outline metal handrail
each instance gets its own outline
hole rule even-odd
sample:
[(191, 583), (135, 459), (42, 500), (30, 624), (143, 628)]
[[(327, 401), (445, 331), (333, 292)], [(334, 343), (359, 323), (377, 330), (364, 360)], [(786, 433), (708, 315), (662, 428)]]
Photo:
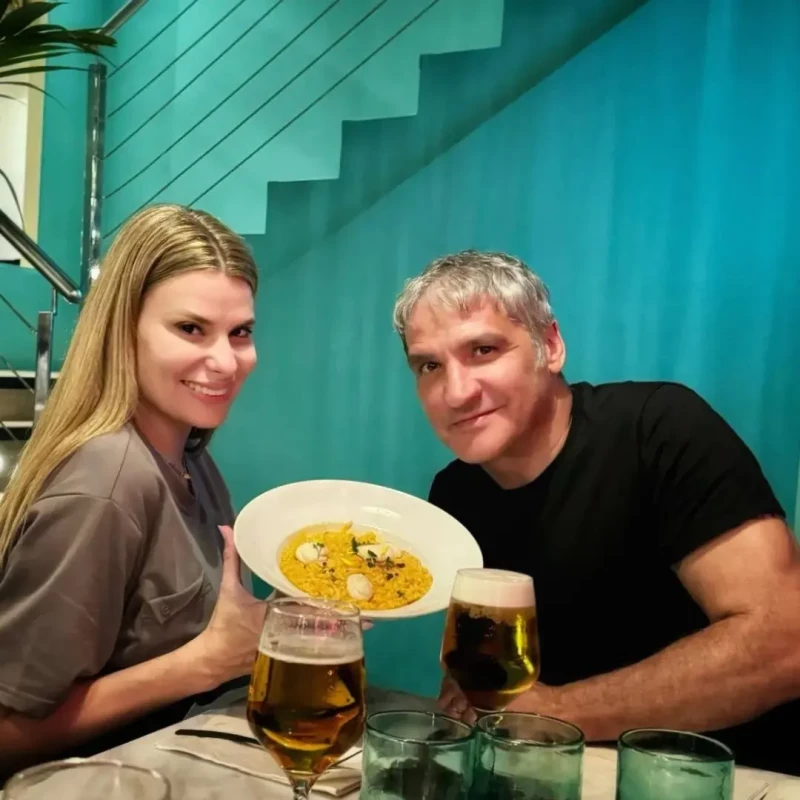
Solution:
[(57, 311), (57, 295), (53, 289), (50, 311), (40, 311), (38, 315), (34, 388), (34, 408), (33, 425), (37, 423), (49, 396), (52, 371), (52, 348), (54, 329), (54, 318)]
[[(88, 68), (88, 82), (87, 120), (86, 124), (87, 142), (85, 157), (81, 260), (81, 294), (85, 296), (99, 273), (99, 267), (102, 235), (101, 230), (101, 190), (103, 178), (104, 144), (107, 67), (99, 60)], [(128, 0), (99, 30), (106, 35), (112, 35), (130, 19), (149, 0)]]
[(51, 285), (64, 299), (71, 303), (79, 303), (83, 297), (79, 288), (72, 280), (28, 235), (24, 230), (0, 209), (0, 235), (8, 241)]
[(117, 10), (105, 24), (100, 28), (100, 32), (107, 35), (111, 35), (115, 32), (133, 16), (148, 0), (130, 0), (124, 6)]

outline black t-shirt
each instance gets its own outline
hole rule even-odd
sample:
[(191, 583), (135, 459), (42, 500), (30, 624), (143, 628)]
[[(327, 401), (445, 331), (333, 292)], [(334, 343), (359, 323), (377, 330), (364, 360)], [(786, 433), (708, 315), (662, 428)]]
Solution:
[[(694, 549), (751, 519), (785, 515), (752, 453), (737, 435), (697, 394), (678, 384), (629, 382), (594, 386), (586, 383), (573, 384), (572, 423), (563, 449), (547, 469), (533, 482), (513, 490), (503, 490), (481, 467), (454, 461), (434, 478), (429, 500), (462, 522), (475, 537), (483, 553), (485, 566), (528, 573), (534, 578), (542, 659), (541, 682), (558, 686), (635, 664), (709, 624), (706, 616), (680, 582), (673, 568)], [(738, 763), (797, 773), (794, 746), (779, 754), (775, 739), (800, 729), (800, 703), (794, 702), (741, 726), (714, 734), (734, 748)]]

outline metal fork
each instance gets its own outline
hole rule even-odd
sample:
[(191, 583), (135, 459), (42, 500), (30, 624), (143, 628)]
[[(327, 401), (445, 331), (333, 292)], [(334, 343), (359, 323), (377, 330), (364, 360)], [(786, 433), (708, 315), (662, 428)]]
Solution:
[(757, 790), (750, 794), (747, 800), (764, 800), (764, 799), (768, 793), (770, 787), (769, 783), (765, 782), (762, 786), (760, 786)]

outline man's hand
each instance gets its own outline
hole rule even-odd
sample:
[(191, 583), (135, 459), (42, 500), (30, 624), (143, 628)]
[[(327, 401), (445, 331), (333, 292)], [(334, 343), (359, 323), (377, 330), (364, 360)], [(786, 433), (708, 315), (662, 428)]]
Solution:
[[(560, 716), (564, 711), (559, 701), (560, 695), (560, 688), (537, 683), (513, 700), (504, 710), (514, 712), (534, 713), (570, 721), (568, 717)], [(458, 685), (450, 676), (444, 676), (436, 706), (447, 715), (471, 724), (475, 723), (477, 716), (475, 711)]]
[(552, 717), (576, 724), (575, 720), (571, 720), (569, 712), (560, 702), (561, 692), (560, 687), (549, 686), (541, 683), (535, 683), (532, 687), (516, 697), (505, 710), (512, 712), (532, 713)]
[(800, 549), (781, 520), (764, 518), (718, 537), (686, 558), (677, 568), (677, 575), (709, 619), (710, 625), (637, 663), (611, 672), (557, 687), (537, 684), (509, 705), (508, 711), (534, 712), (571, 722), (583, 730), (588, 741), (611, 741), (629, 727), (664, 727), (695, 731), (711, 731), (743, 723), (800, 695)]
[(477, 717), (468, 700), (456, 682), (450, 676), (445, 675), (441, 685), (439, 697), (437, 701), (437, 707), (444, 713), (449, 716), (463, 721), (473, 725)]

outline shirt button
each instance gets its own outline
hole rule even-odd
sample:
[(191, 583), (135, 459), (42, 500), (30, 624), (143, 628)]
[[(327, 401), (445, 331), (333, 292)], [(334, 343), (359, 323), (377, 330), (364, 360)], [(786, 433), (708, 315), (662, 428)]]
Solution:
[(165, 603), (164, 602), (161, 606), (161, 612), (163, 616), (169, 616), (169, 615), (171, 611), (169, 604)]

